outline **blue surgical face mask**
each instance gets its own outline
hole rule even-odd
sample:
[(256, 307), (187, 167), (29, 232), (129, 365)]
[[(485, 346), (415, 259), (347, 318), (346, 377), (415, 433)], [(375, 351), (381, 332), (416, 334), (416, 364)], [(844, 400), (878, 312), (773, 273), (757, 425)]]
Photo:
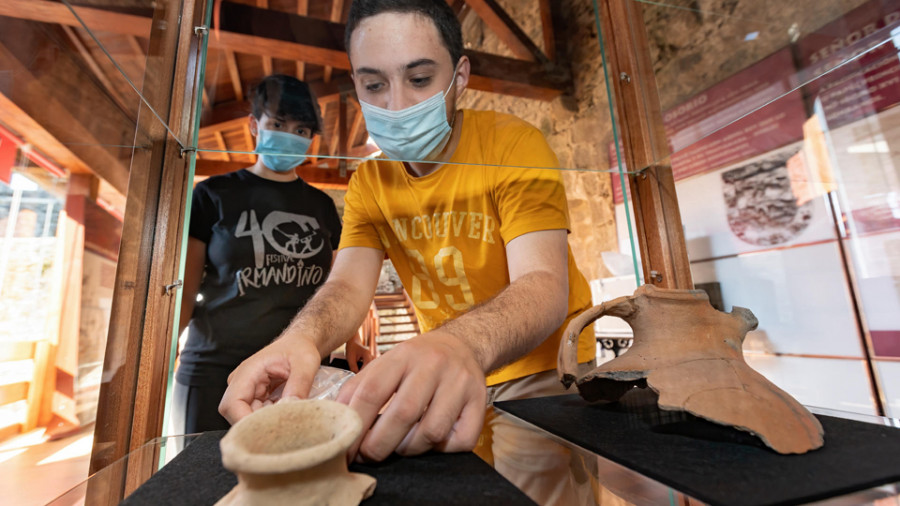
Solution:
[(287, 172), (299, 165), (305, 160), (305, 156), (311, 144), (311, 139), (290, 133), (272, 130), (259, 129), (258, 133), (256, 153), (260, 154), (262, 163), (268, 168), (277, 172)]
[(368, 132), (381, 151), (391, 159), (408, 161), (429, 160), (443, 149), (448, 141), (452, 130), (447, 118), (445, 99), (456, 80), (456, 69), (450, 85), (446, 91), (440, 92), (428, 99), (408, 108), (398, 111), (392, 111), (359, 101)]

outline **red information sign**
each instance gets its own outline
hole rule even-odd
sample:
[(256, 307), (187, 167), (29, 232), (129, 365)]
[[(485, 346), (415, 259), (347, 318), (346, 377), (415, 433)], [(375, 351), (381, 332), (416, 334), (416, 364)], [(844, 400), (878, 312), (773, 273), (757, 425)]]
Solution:
[[(697, 95), (690, 100), (664, 113), (663, 117), (670, 149), (673, 154), (670, 160), (676, 181), (729, 165), (737, 161), (761, 154), (802, 138), (802, 127), (805, 117), (802, 98), (798, 92), (791, 93), (793, 69), (790, 51), (782, 50), (751, 66)], [(613, 186), (616, 202), (621, 202), (621, 189), (618, 174), (613, 174)], [(616, 160), (614, 150), (611, 150), (611, 161)]]
[(801, 63), (803, 67), (800, 76), (802, 81), (809, 81), (805, 91), (820, 100), (829, 129), (833, 129), (882, 111), (900, 101), (900, 59), (898, 55), (899, 34), (894, 34), (900, 25), (900, 5), (896, 1), (874, 0), (852, 11), (842, 18), (823, 27), (798, 42)]
[(16, 160), (17, 150), (18, 149), (17, 144), (13, 142), (13, 140), (0, 133), (0, 180), (7, 184), (10, 183), (12, 168)]
[[(777, 52), (664, 113), (663, 118), (672, 155), (670, 160), (676, 181), (727, 166), (735, 162), (767, 152), (802, 138), (802, 126), (807, 117), (802, 95), (791, 90), (802, 84), (808, 97), (819, 100), (829, 130), (882, 111), (900, 102), (900, 4), (895, 0), (872, 0), (797, 42), (801, 70), (797, 71), (789, 47)], [(612, 175), (615, 202), (623, 201), (618, 173)], [(610, 148), (610, 165), (616, 165), (615, 149)]]

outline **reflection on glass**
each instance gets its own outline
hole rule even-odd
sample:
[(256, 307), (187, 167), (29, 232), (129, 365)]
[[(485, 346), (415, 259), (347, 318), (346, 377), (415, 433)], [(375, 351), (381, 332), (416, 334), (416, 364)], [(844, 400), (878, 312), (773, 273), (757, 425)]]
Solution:
[[(619, 170), (615, 152), (608, 149), (613, 137), (607, 88), (602, 77), (602, 60), (593, 10), (557, 9), (557, 26), (541, 13), (537, 2), (501, 2), (500, 7), (520, 30), (518, 34), (464, 6), (459, 12), (466, 52), (472, 65), (468, 88), (458, 98), (458, 108), (495, 111), (514, 115), (537, 127), (558, 159), (554, 164), (535, 164), (526, 160), (492, 162), (499, 166), (530, 168), (538, 165), (563, 170), (572, 228), (570, 239), (580, 245), (574, 248), (575, 260), (590, 280), (610, 273), (599, 253), (617, 250), (608, 199), (611, 177), (603, 172)], [(294, 11), (293, 6), (272, 4), (269, 9), (224, 3), (214, 17), (206, 66), (196, 174), (199, 178), (241, 169), (253, 164), (255, 141), (247, 124), (249, 88), (268, 72), (293, 75), (309, 83), (317, 96), (326, 128), (314, 139), (306, 162), (298, 170), (307, 183), (338, 192), (337, 207), (344, 205), (340, 196), (360, 161), (383, 154), (369, 135), (343, 48), (330, 37), (311, 37), (329, 26), (324, 21), (344, 21), (347, 12), (329, 12), (327, 2), (310, 2), (305, 11)], [(227, 34), (242, 34), (270, 44), (270, 50), (261, 53), (256, 47), (234, 45)], [(315, 48), (322, 53), (283, 53), (271, 47), (289, 47)], [(405, 158), (411, 162), (431, 163), (425, 160)], [(475, 162), (455, 160), (460, 166)], [(295, 59), (297, 54), (310, 55), (301, 60)]]
[[(0, 313), (0, 372), (16, 386), (0, 399), (0, 437), (43, 430), (44, 438), (59, 437), (95, 422), (100, 385), (111, 378), (103, 370), (127, 190), (135, 154), (147, 153), (151, 130), (163, 129), (148, 107), (168, 112), (168, 107), (148, 103), (143, 74), (151, 48), (151, 19), (164, 9), (181, 9), (181, 1), (50, 2), (9, 0), (0, 3), (0, 235)], [(99, 448), (108, 448), (109, 441), (96, 441)]]
[[(645, 28), (649, 36), (669, 145), (676, 171), (692, 172), (696, 165), (723, 166), (734, 160), (746, 158), (752, 149), (759, 154), (778, 144), (777, 138), (796, 130), (796, 120), (804, 115), (790, 108), (809, 108), (809, 101), (819, 96), (829, 117), (859, 118), (867, 108), (882, 109), (894, 101), (896, 85), (892, 80), (896, 49), (890, 39), (900, 20), (896, 5), (879, 0), (848, 2), (793, 3), (788, 6), (759, 2), (700, 9), (688, 2), (640, 2), (644, 9)], [(786, 116), (744, 118), (774, 100), (779, 100)], [(730, 125), (737, 120), (758, 135), (748, 143), (747, 136), (735, 135)], [(862, 81), (853, 76), (865, 76)]]
[[(899, 250), (894, 245), (900, 222), (895, 215), (897, 186), (896, 106), (900, 101), (900, 62), (895, 36), (900, 25), (900, 10), (895, 3), (876, 0), (849, 2), (736, 3), (698, 10), (693, 2), (642, 2), (671, 156), (658, 162), (672, 166), (695, 283), (718, 297), (726, 311), (734, 305), (750, 307), (760, 319), (760, 326), (743, 344), (749, 363), (804, 403), (862, 413), (896, 415), (894, 398), (899, 387), (890, 365), (900, 354)], [(616, 205), (617, 222), (625, 223), (622, 205)], [(614, 184), (618, 201), (621, 190)]]
[[(41, 341), (50, 338), (43, 322), (48, 319), (53, 305), (52, 288), (62, 268), (57, 259), (57, 253), (64, 246), (57, 236), (59, 213), (63, 201), (57, 196), (45, 190), (26, 176), (18, 172), (12, 174), (8, 184), (0, 181), (0, 271), (0, 336), (0, 342)], [(21, 329), (41, 329), (26, 336), (21, 334)]]
[(104, 179), (120, 192), (125, 192), (129, 160), (134, 147), (144, 144), (145, 137), (135, 132), (138, 98), (135, 92), (115, 93), (105, 86), (116, 73), (103, 71), (84, 43), (88, 36), (76, 27), (43, 23), (29, 19), (14, 17), (4, 12), (0, 20), (0, 68), (4, 69), (6, 77), (0, 86), (4, 103), (1, 120), (14, 136), (29, 144), (43, 156), (53, 160), (65, 170), (77, 172), (99, 171)]

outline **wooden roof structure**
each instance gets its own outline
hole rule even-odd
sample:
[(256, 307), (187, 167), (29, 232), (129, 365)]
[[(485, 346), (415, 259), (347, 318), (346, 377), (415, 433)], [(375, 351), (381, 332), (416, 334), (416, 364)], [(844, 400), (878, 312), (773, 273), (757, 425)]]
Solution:
[[(125, 195), (132, 146), (141, 146), (141, 132), (136, 132), (141, 87), (146, 60), (154, 56), (148, 40), (152, 19), (150, 0), (71, 0), (76, 16), (68, 6), (56, 0), (3, 0), (0, 4), (0, 69), (13, 69), (14, 83), (10, 90), (0, 85), (0, 123), (59, 165), (72, 172), (92, 174), (99, 180), (98, 186)], [(344, 187), (348, 180), (345, 162), (321, 156), (365, 157), (377, 149), (368, 140), (362, 116), (348, 73), (350, 65), (343, 47), (344, 23), (351, 0), (215, 0), (212, 24), (207, 33), (208, 45), (198, 143), (197, 176), (210, 175), (236, 170), (252, 163), (254, 145), (247, 122), (249, 89), (266, 74), (277, 73), (291, 74), (309, 83), (319, 99), (325, 127), (312, 146), (310, 158), (297, 171), (310, 183), (327, 187)], [(565, 92), (571, 78), (568, 70), (554, 62), (555, 33), (552, 26), (551, 0), (528, 0), (539, 4), (543, 30), (543, 49), (537, 46), (495, 0), (447, 0), (461, 18), (475, 14), (505, 43), (512, 57), (467, 50), (472, 63), (470, 88), (540, 100), (550, 100)], [(49, 68), (35, 68), (32, 55), (54, 50), (58, 57)], [(39, 27), (47, 36), (23, 46), (15, 35)]]

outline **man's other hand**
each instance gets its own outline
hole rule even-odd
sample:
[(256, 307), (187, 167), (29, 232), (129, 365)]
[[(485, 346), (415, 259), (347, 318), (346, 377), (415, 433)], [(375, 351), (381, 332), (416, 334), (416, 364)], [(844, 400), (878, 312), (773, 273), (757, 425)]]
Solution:
[(436, 330), (408, 340), (372, 362), (356, 376), (345, 384), (337, 399), (355, 409), (363, 420), (363, 437), (350, 451), (351, 458), (357, 455), (365, 460), (381, 461), (395, 451), (402, 455), (417, 455), (432, 449), (447, 452), (469, 451), (474, 447), (481, 432), (484, 418), (486, 397), (485, 376), (469, 347), (451, 334)]

